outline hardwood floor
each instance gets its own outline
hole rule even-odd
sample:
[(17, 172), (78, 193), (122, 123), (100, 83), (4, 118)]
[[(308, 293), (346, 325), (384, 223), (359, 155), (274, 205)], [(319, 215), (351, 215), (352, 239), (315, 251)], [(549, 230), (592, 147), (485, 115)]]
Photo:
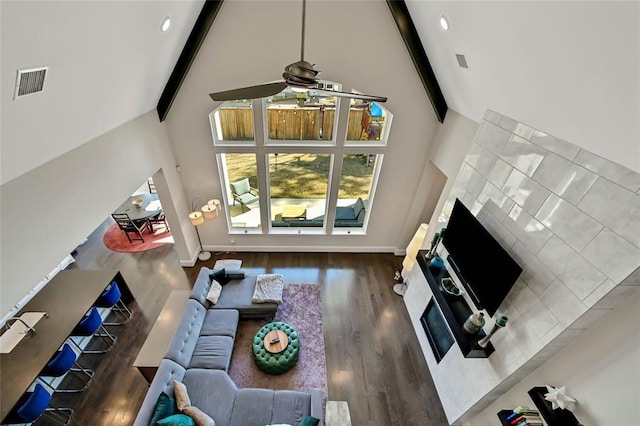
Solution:
[(146, 382), (132, 364), (169, 292), (174, 289), (190, 289), (201, 266), (211, 266), (220, 258), (243, 259), (243, 268), (248, 273), (282, 273), (288, 283), (318, 283), (322, 286), (324, 336), (325, 340), (329, 395), (329, 400), (343, 400), (348, 402), (353, 425), (447, 425), (446, 419), (402, 299), (392, 292), (393, 269), (400, 265), (401, 258), (386, 254), (312, 253), (237, 253), (214, 256), (208, 262), (199, 262), (194, 268), (182, 268), (172, 244), (143, 253), (127, 254), (111, 252), (102, 245), (102, 236), (110, 224), (106, 221), (75, 254), (75, 269), (119, 269), (136, 297), (134, 317), (125, 326), (109, 328), (119, 337), (113, 350), (105, 355), (82, 355), (80, 362), (95, 370), (94, 383), (82, 393), (55, 397), (54, 404), (76, 409), (73, 425), (128, 425), (132, 423), (147, 390)]

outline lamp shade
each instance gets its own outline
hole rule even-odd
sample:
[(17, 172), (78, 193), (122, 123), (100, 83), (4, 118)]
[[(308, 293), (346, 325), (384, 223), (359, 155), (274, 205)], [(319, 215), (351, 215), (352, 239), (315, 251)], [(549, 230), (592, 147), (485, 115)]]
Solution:
[(218, 216), (218, 211), (215, 205), (207, 204), (201, 208), (201, 209), (204, 219), (211, 220), (209, 219), (214, 219)]
[(427, 233), (428, 225), (423, 223), (417, 230), (414, 235), (406, 249), (406, 255), (403, 261), (403, 270), (411, 271), (415, 265), (418, 252), (421, 248)]
[(198, 211), (195, 211), (189, 214), (189, 218), (192, 224), (192, 225), (196, 226), (201, 224), (204, 222), (204, 218), (203, 213)]
[(212, 199), (207, 202), (208, 205), (212, 205), (216, 207), (217, 211), (220, 212), (221, 210), (221, 203), (219, 199)]

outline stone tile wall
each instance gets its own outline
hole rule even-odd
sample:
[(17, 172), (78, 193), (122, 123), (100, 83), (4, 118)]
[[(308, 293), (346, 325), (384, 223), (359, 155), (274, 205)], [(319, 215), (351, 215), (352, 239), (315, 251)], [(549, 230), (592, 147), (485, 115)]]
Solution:
[(523, 273), (499, 310), (511, 319), (504, 332), (497, 333), (493, 341), (497, 349), (492, 363), (502, 364), (506, 371), (534, 368), (548, 359), (622, 299), (640, 286), (640, 174), (550, 135), (492, 111), (487, 111), (457, 177), (440, 219), (443, 223), (448, 220), (455, 198), (459, 198), (523, 268)]

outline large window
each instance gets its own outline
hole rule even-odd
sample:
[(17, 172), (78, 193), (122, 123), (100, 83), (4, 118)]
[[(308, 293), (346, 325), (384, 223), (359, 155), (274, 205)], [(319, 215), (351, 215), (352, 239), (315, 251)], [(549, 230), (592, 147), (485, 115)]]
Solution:
[(223, 176), (223, 182), (225, 182), (227, 206), (227, 213), (232, 228), (260, 228), (260, 205), (259, 200), (257, 171), (255, 154), (224, 153), (218, 157)]
[(215, 110), (212, 115), (213, 127), (215, 129), (214, 136), (214, 144), (244, 144), (249, 143), (253, 144), (255, 136), (252, 101), (248, 100), (239, 100), (226, 102), (220, 107)]
[(335, 221), (334, 227), (339, 228), (362, 228), (364, 224), (365, 219), (371, 200), (375, 171), (379, 168), (382, 155), (370, 154), (349, 154), (343, 156), (342, 168), (340, 179)]
[(387, 135), (390, 119), (390, 114), (379, 104), (375, 102), (366, 101), (351, 99), (350, 102), (346, 141), (347, 145), (377, 145), (386, 143)]
[(322, 228), (324, 223), (331, 159), (331, 155), (298, 153), (282, 154), (269, 154), (269, 174), (272, 227), (287, 228), (310, 227)]
[(299, 92), (288, 88), (279, 94), (266, 99), (267, 142), (300, 141), (332, 141), (334, 136), (334, 127), (337, 97), (315, 96), (307, 92)]
[[(387, 143), (392, 115), (377, 103), (325, 96), (316, 96), (313, 91), (301, 92), (286, 89), (279, 94), (265, 99), (226, 102), (211, 113), (210, 119), (222, 186), (225, 190), (224, 198), (230, 231), (247, 233), (340, 234), (364, 233), (372, 211), (375, 189)], [(324, 81), (323, 86), (340, 90), (340, 85)], [(339, 122), (338, 116), (348, 118)]]

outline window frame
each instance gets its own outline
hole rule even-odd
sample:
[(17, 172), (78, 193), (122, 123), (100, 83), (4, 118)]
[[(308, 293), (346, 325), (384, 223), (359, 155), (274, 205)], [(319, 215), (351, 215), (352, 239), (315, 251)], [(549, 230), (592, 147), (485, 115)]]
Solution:
[[(393, 114), (386, 107), (387, 119), (383, 135), (379, 141), (347, 141), (347, 137), (350, 100), (337, 97), (333, 133), (331, 141), (272, 140), (268, 138), (268, 123), (266, 119), (266, 99), (253, 99), (252, 104), (254, 127), (254, 141), (238, 141), (217, 143), (216, 128), (214, 114), (226, 103), (221, 103), (213, 109), (209, 115), (213, 142), (214, 153), (217, 162), (228, 232), (231, 235), (245, 234), (260, 235), (366, 235), (385, 154), (387, 149)], [(270, 186), (269, 155), (276, 153), (297, 153), (330, 155), (330, 161), (323, 227), (274, 227), (271, 219), (272, 215)], [(335, 219), (344, 155), (371, 154), (376, 156), (365, 218), (361, 227), (335, 227)], [(256, 158), (260, 212), (260, 227), (233, 227), (229, 208), (231, 204), (229, 182), (225, 173), (226, 167), (222, 158), (223, 154), (254, 154)]]

